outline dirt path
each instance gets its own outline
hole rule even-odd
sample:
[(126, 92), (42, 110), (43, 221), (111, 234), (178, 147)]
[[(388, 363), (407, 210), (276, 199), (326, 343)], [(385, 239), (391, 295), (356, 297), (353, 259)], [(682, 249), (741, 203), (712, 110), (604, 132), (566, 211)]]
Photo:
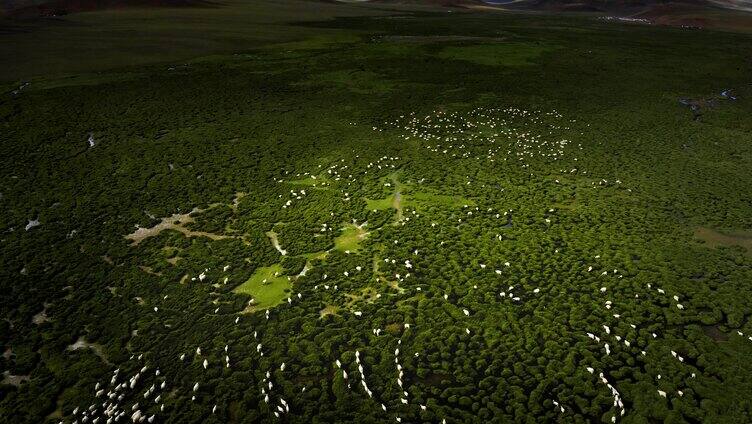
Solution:
[(2, 384), (16, 386), (20, 386), (22, 382), (31, 380), (29, 375), (11, 375), (9, 371), (4, 371), (3, 374)]
[(307, 272), (311, 269), (310, 263), (308, 262), (306, 262), (306, 263), (301, 271), (296, 277), (297, 278), (299, 278), (305, 276)]
[(278, 250), (281, 255), (284, 256), (287, 254), (286, 250), (282, 249), (278, 239), (278, 235), (273, 231), (270, 231), (265, 234), (270, 238), (270, 239), (272, 243), (276, 250)]
[(46, 313), (47, 309), (50, 305), (49, 304), (45, 302), (43, 305), (43, 310), (32, 317), (32, 322), (37, 325), (41, 325), (42, 323), (51, 321), (47, 315)]
[(710, 228), (702, 227), (697, 227), (694, 232), (694, 237), (704, 241), (708, 247), (713, 248), (721, 246), (739, 246), (745, 249), (747, 256), (752, 257), (752, 231), (748, 231), (740, 230), (728, 232), (721, 232)]
[(397, 213), (397, 218), (396, 216), (397, 221), (402, 221), (403, 217), (402, 209), (401, 204), (402, 197), (400, 191), (396, 191), (394, 195), (393, 202), (393, 208), (396, 209)]
[(390, 182), (395, 186), (395, 191), (393, 197), (392, 207), (396, 210), (396, 218), (397, 222), (401, 222), (403, 220), (402, 203), (402, 194), (401, 192), (402, 186), (397, 178), (400, 171), (396, 171), (390, 175)]
[(80, 336), (75, 343), (68, 346), (65, 350), (72, 351), (83, 349), (91, 349), (104, 363), (108, 365), (113, 365), (109, 361), (104, 353), (103, 349), (101, 345), (95, 343), (91, 343), (87, 342), (83, 336)]
[(239, 204), (242, 199), (242, 198), (246, 196), (246, 193), (242, 192), (236, 192), (231, 206), (230, 206), (233, 211), (237, 212)]
[(132, 233), (124, 237), (132, 241), (131, 245), (135, 246), (145, 239), (151, 237), (156, 236), (165, 230), (169, 229), (178, 231), (189, 237), (206, 237), (215, 240), (219, 240), (233, 237), (200, 231), (193, 231), (184, 227), (185, 224), (194, 222), (194, 219), (189, 214), (204, 211), (200, 209), (195, 209), (189, 213), (183, 214), (175, 214), (169, 217), (162, 218), (161, 222), (150, 228), (139, 227)]

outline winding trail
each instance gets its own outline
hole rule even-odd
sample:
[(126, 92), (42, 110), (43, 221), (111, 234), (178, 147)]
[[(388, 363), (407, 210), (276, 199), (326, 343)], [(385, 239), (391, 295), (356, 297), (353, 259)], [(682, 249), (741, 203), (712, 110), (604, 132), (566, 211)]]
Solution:
[(20, 386), (23, 382), (30, 381), (30, 375), (14, 375), (10, 374), (10, 371), (5, 370), (3, 374), (2, 384), (16, 386), (16, 387)]
[(392, 206), (396, 211), (396, 221), (400, 223), (403, 219), (402, 204), (402, 194), (401, 192), (402, 186), (397, 177), (400, 171), (397, 171), (389, 175), (390, 180), (395, 187), (395, 191), (393, 197)]
[(174, 214), (170, 217), (162, 218), (161, 222), (152, 227), (139, 227), (132, 233), (124, 237), (132, 241), (131, 246), (135, 246), (145, 239), (151, 237), (159, 235), (162, 231), (170, 229), (178, 231), (189, 237), (206, 237), (215, 240), (227, 239), (233, 237), (200, 231), (193, 231), (184, 227), (185, 224), (194, 222), (194, 219), (189, 214), (199, 212), (205, 211), (197, 208), (186, 214)]
[(283, 256), (287, 255), (287, 251), (283, 249), (282, 248), (279, 242), (277, 233), (273, 231), (268, 231), (266, 234), (270, 239), (275, 249)]
[(95, 355), (97, 355), (104, 363), (108, 365), (113, 365), (108, 359), (105, 354), (102, 346), (96, 343), (91, 343), (87, 342), (83, 336), (80, 336), (75, 343), (68, 346), (65, 350), (72, 351), (84, 349), (91, 349)]

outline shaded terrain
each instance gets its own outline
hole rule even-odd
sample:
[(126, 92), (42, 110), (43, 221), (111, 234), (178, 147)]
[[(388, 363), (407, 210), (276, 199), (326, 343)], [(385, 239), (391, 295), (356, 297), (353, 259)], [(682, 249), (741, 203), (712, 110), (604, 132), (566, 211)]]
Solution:
[[(73, 14), (36, 22), (15, 22), (0, 50), (6, 61), (0, 93), (0, 363), (0, 422), (16, 423), (133, 422), (197, 423), (558, 422), (747, 422), (752, 412), (752, 261), (748, 233), (752, 226), (751, 35), (602, 20), (594, 16), (407, 8), (400, 5), (259, 1), (213, 8), (129, 9)], [(716, 99), (694, 121), (688, 107), (704, 99)]]

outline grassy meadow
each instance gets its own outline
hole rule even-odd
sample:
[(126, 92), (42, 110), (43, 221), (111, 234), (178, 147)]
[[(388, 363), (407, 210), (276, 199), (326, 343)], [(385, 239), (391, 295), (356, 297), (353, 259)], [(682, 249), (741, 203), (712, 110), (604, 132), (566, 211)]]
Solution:
[(259, 267), (247, 281), (235, 288), (234, 292), (251, 295), (254, 299), (253, 306), (259, 309), (266, 309), (275, 306), (288, 297), (291, 286), (290, 281), (287, 276), (282, 275), (283, 269), (281, 265), (275, 265), (268, 267)]

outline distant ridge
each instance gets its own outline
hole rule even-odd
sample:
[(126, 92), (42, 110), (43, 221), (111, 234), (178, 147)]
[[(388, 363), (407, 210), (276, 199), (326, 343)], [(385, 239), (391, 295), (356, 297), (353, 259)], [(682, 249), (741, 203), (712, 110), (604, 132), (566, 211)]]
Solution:
[[(600, 14), (622, 18), (644, 19), (659, 24), (700, 27), (719, 27), (730, 26), (742, 28), (752, 28), (752, 0), (308, 0), (312, 2), (337, 3), (389, 4), (422, 7), (436, 7), (480, 10), (497, 8), (509, 10), (559, 12), (583, 12)], [(16, 17), (40, 17), (59, 16), (80, 12), (109, 9), (179, 7), (222, 7), (221, 0), (0, 0), (0, 16), (5, 15)], [(731, 20), (730, 25), (723, 24), (723, 17), (706, 18), (705, 13), (720, 14), (724, 16), (739, 11)]]
[(5, 0), (2, 4), (3, 8), (0, 12), (9, 15), (19, 17), (46, 16), (61, 16), (73, 13), (109, 9), (121, 9), (135, 7), (153, 8), (168, 7), (217, 7), (222, 5), (211, 0), (57, 0), (47, 1)]
[(372, 3), (394, 3), (405, 4), (428, 5), (447, 7), (482, 6), (490, 4), (481, 0), (360, 0), (363, 1), (368, 1)]
[(712, 3), (721, 7), (748, 12), (752, 12), (752, 0), (708, 0)]
[[(489, 0), (489, 3), (495, 4), (509, 8), (546, 10), (610, 12), (617, 11), (634, 12), (658, 6), (705, 7), (722, 7), (709, 0), (519, 0), (510, 2), (502, 0)], [(723, 2), (726, 0), (718, 0), (718, 2)]]
[(748, 12), (752, 12), (752, 0), (484, 0), (337, 0), (345, 2), (396, 3), (402, 4), (431, 5), (450, 7), (463, 7), (494, 6), (506, 9), (556, 11), (603, 12), (625, 13), (627, 14), (642, 13), (654, 8), (663, 9), (679, 9), (686, 8), (691, 10), (708, 9), (727, 9)]

